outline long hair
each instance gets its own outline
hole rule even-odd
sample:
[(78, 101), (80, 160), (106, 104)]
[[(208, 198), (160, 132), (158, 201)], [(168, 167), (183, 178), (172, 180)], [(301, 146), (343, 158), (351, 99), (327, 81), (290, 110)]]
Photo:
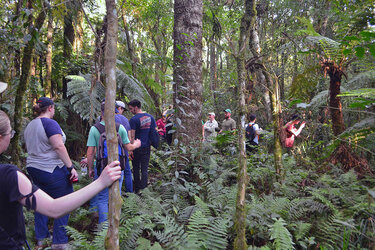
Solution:
[(35, 104), (33, 107), (33, 111), (35, 115), (39, 116), (41, 114), (46, 112), (49, 106), (47, 106), (41, 107), (41, 104), (39, 103)]
[(0, 110), (0, 135), (5, 135), (8, 131), (10, 127), (10, 121), (8, 115), (4, 112)]

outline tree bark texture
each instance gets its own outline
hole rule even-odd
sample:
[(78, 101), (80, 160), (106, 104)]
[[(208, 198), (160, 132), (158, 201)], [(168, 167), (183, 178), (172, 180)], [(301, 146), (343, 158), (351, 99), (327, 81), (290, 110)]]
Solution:
[(283, 180), (285, 174), (282, 162), (282, 147), (280, 139), (280, 132), (282, 128), (283, 124), (282, 125), (281, 115), (282, 111), (281, 104), (280, 92), (278, 83), (277, 79), (275, 79), (273, 85), (273, 90), (271, 94), (272, 112), (273, 119), (274, 139), (274, 150), (275, 170), (277, 175), (276, 175), (279, 180)]
[[(46, 17), (46, 11), (42, 9), (36, 19), (33, 25), (32, 19), (32, 15), (29, 16), (28, 25), (29, 23), (29, 31), (32, 37), (32, 38), (26, 45), (23, 52), (22, 64), (20, 82), (18, 86), (16, 91), (14, 117), (13, 116), (14, 124), (14, 129), (16, 132), (12, 142), (12, 158), (15, 165), (20, 166), (20, 158), (19, 158), (21, 150), (19, 143), (20, 138), (22, 129), (22, 121), (24, 109), (24, 96), (27, 89), (31, 71), (33, 59), (34, 46), (36, 41), (35, 37), (39, 31), (43, 24)], [(32, 2), (33, 1), (29, 0), (27, 4), (28, 9), (32, 9)]]
[(213, 40), (210, 44), (209, 49), (210, 47), (210, 88), (212, 93), (212, 97), (214, 102), (215, 111), (217, 107), (216, 102), (216, 96), (217, 78), (217, 67), (216, 56), (216, 46)]
[(234, 249), (247, 249), (246, 232), (246, 190), (249, 179), (248, 180), (245, 142), (245, 131), (241, 124), (244, 123), (246, 114), (245, 92), (246, 86), (246, 74), (244, 53), (250, 34), (250, 30), (253, 25), (255, 20), (251, 17), (256, 15), (256, 0), (244, 0), (244, 6), (245, 10), (241, 20), (240, 33), (238, 44), (238, 52), (236, 56), (238, 81), (238, 87), (237, 87), (239, 99), (239, 112), (238, 119), (239, 149), (240, 152), (239, 157), (239, 165), (237, 179), (238, 187), (236, 200), (235, 223), (234, 225), (235, 231)]
[(52, 57), (53, 37), (53, 20), (52, 13), (49, 13), (48, 19), (47, 36), (47, 43), (46, 64), (46, 76), (45, 93), (47, 97), (53, 97), (52, 88)]
[[(75, 36), (74, 29), (72, 21), (72, 11), (69, 11), (65, 17), (64, 18), (64, 40), (63, 45), (64, 43), (64, 48), (63, 55), (67, 63), (69, 63), (72, 53), (72, 48), (74, 41)], [(63, 99), (67, 99), (67, 80), (64, 76), (63, 81)], [(65, 73), (70, 74), (70, 71)], [(66, 67), (69, 68), (69, 67), (70, 66)]]
[[(269, 90), (271, 87), (267, 81), (266, 82), (266, 77), (263, 72), (263, 67), (254, 67), (254, 80), (255, 84), (261, 91), (263, 93), (262, 98), (263, 103), (266, 110), (265, 115), (266, 113), (267, 122), (271, 121), (272, 117), (271, 108), (271, 103)], [(257, 15), (256, 11), (252, 17), (254, 23), (250, 31), (250, 35), (249, 46), (253, 56), (251, 60), (254, 65), (259, 64), (263, 64), (263, 58), (261, 54), (260, 39), (259, 41), (258, 26), (256, 21)]]
[(126, 19), (125, 10), (123, 7), (122, 12), (122, 19), (124, 27), (126, 38), (128, 53), (130, 59), (132, 64), (132, 73), (133, 77), (137, 78), (137, 60), (135, 55), (133, 46), (130, 34), (127, 20)]
[(193, 141), (199, 138), (201, 134), (202, 90), (202, 30), (203, 4), (202, 0), (175, 0), (174, 5), (174, 70), (173, 74), (174, 82), (174, 104), (176, 112), (177, 128), (177, 137), (181, 142), (186, 143)]
[(76, 31), (77, 35), (75, 37), (73, 47), (74, 52), (78, 55), (77, 56), (79, 55), (83, 47), (84, 29), (83, 30), (84, 19), (84, 15), (82, 9), (78, 9), (77, 11), (76, 24)]
[(341, 99), (338, 95), (340, 94), (340, 89), (343, 72), (340, 66), (328, 59), (322, 62), (323, 70), (328, 74), (330, 78), (329, 95), (330, 99), (329, 100), (329, 108), (331, 116), (332, 122), (332, 126), (333, 134), (336, 136), (340, 134), (345, 131), (345, 127), (342, 110), (342, 106)]
[[(107, 140), (108, 144), (108, 151), (109, 153), (108, 162), (118, 160), (118, 142), (115, 124), (114, 113), (114, 107), (116, 95), (116, 58), (117, 52), (118, 26), (116, 6), (116, 0), (106, 0), (107, 16), (107, 38), (105, 50), (105, 74), (106, 84), (105, 111), (104, 115)], [(118, 180), (112, 184), (109, 190), (109, 204), (108, 223), (109, 223), (107, 235), (105, 241), (105, 249), (119, 249), (119, 232), (118, 232), (120, 217), (122, 200), (121, 199)]]

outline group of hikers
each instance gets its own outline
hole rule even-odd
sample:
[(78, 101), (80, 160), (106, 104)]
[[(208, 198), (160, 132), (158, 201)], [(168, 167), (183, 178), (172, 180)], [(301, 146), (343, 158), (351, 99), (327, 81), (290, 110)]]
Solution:
[[(158, 133), (154, 116), (142, 111), (140, 100), (133, 100), (128, 103), (128, 108), (134, 116), (129, 120), (121, 114), (127, 109), (122, 101), (117, 101), (114, 107), (116, 111), (115, 118), (118, 140), (119, 160), (108, 164), (108, 154), (105, 131), (104, 112), (105, 101), (101, 105), (101, 115), (89, 131), (87, 143), (87, 158), (80, 163), (87, 166), (90, 178), (94, 180), (91, 184), (73, 193), (72, 184), (78, 180), (78, 174), (65, 146), (66, 135), (57, 122), (53, 119), (55, 112), (55, 103), (49, 97), (40, 97), (32, 108), (36, 116), (26, 127), (24, 134), (24, 139), (27, 152), (26, 167), (30, 179), (20, 171), (17, 166), (6, 164), (0, 164), (0, 249), (23, 249), (30, 246), (26, 242), (25, 226), (22, 205), (34, 210), (36, 244), (35, 249), (43, 249), (47, 247), (48, 240), (52, 239), (51, 249), (70, 249), (68, 236), (65, 229), (69, 218), (69, 212), (77, 208), (90, 200), (91, 206), (97, 210), (100, 224), (107, 220), (108, 210), (108, 188), (114, 181), (119, 180), (120, 190), (124, 179), (126, 192), (139, 192), (148, 186), (148, 167), (153, 136)], [(15, 132), (11, 127), (10, 119), (5, 112), (0, 111), (0, 153), (4, 152), (8, 147)], [(54, 218), (53, 232), (51, 238), (48, 227), (48, 217)], [(132, 160), (133, 176), (128, 160)]]
[[(172, 112), (166, 111), (160, 119), (156, 122), (153, 116), (143, 111), (140, 101), (136, 100), (131, 101), (126, 105), (133, 116), (129, 121), (122, 113), (127, 109), (124, 102), (118, 101), (114, 104), (116, 129), (118, 140), (119, 160), (108, 164), (108, 153), (106, 141), (104, 114), (105, 100), (101, 105), (101, 114), (95, 123), (90, 129), (87, 142), (87, 157), (81, 161), (81, 167), (87, 167), (89, 175), (93, 182), (74, 193), (72, 184), (78, 180), (78, 174), (64, 144), (66, 139), (65, 134), (57, 122), (53, 119), (55, 112), (55, 103), (49, 97), (40, 97), (32, 109), (37, 116), (27, 126), (24, 132), (24, 139), (27, 151), (26, 168), (31, 180), (14, 165), (0, 163), (0, 249), (24, 249), (25, 245), (29, 248), (26, 240), (25, 225), (22, 206), (35, 211), (35, 225), (36, 249), (44, 249), (47, 245), (47, 241), (51, 238), (48, 227), (48, 217), (54, 218), (54, 222), (51, 249), (70, 249), (65, 228), (68, 222), (70, 212), (90, 200), (90, 207), (98, 212), (99, 225), (108, 219), (108, 188), (114, 181), (119, 180), (120, 191), (124, 180), (125, 191), (139, 193), (148, 186), (148, 167), (150, 158), (151, 146), (159, 140), (159, 135), (169, 145), (172, 141)], [(237, 123), (231, 118), (231, 109), (225, 109), (225, 118), (219, 131), (214, 112), (208, 114), (209, 120), (203, 124), (202, 133), (204, 141), (212, 141), (217, 132), (234, 131)], [(15, 132), (11, 127), (10, 119), (5, 112), (0, 111), (0, 155), (7, 149)], [(252, 114), (246, 128), (246, 134), (249, 141), (249, 151), (253, 150), (252, 146), (257, 146), (259, 136), (262, 130), (256, 122), (256, 116)], [(304, 123), (296, 130), (295, 125), (299, 123), (299, 117), (294, 119), (286, 125), (289, 136), (287, 145), (293, 146), (294, 139), (302, 130)], [(133, 175), (130, 166), (129, 159), (132, 161)]]
[[(220, 134), (226, 131), (236, 131), (236, 124), (235, 120), (231, 118), (231, 109), (224, 109), (225, 118), (222, 123), (222, 127), (223, 128), (219, 129), (219, 125), (215, 118), (215, 112), (208, 112), (208, 120), (204, 123), (202, 121), (202, 136), (204, 141), (212, 142), (214, 138), (217, 134), (217, 130), (219, 134)], [(291, 117), (291, 120), (281, 128), (281, 132), (283, 138), (281, 138), (283, 146), (290, 152), (293, 147), (295, 139), (301, 132), (305, 125), (305, 121), (301, 122), (301, 118), (296, 114)], [(246, 144), (246, 152), (256, 152), (259, 144), (259, 137), (263, 130), (256, 122), (256, 115), (252, 113), (249, 117), (249, 122), (244, 126), (245, 130)], [(300, 123), (300, 125), (297, 129), (297, 127)]]

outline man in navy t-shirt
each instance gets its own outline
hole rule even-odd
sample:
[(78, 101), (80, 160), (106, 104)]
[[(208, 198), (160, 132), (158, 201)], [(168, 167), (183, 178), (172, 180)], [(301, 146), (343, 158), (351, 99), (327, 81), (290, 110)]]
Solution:
[[(129, 110), (135, 115), (130, 119), (130, 139), (131, 143), (136, 139), (141, 139), (141, 147), (133, 151), (133, 160), (132, 160), (134, 180), (135, 192), (137, 193), (141, 190), (147, 187), (148, 179), (148, 168), (150, 157), (150, 149), (151, 144), (150, 141), (150, 137), (152, 130), (155, 130), (156, 124), (154, 117), (151, 115), (142, 111), (141, 106), (141, 102), (135, 99), (128, 103)], [(141, 176), (139, 175), (141, 170)]]

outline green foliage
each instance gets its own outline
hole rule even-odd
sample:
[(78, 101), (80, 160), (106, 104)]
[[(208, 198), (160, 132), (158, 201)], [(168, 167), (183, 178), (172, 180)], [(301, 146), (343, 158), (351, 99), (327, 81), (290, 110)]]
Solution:
[(198, 210), (190, 217), (188, 226), (188, 240), (189, 248), (217, 249), (226, 249), (227, 243), (226, 237), (227, 233), (228, 221), (218, 218), (213, 220), (209, 220), (209, 217), (205, 216), (202, 211)]
[(292, 238), (292, 236), (286, 227), (285, 228), (286, 224), (285, 221), (281, 218), (280, 218), (276, 220), (274, 224), (270, 226), (270, 231), (271, 235), (270, 239), (275, 241), (273, 243), (275, 249), (294, 249), (294, 244)]
[(68, 89), (67, 93), (70, 98), (70, 101), (73, 106), (74, 111), (78, 113), (84, 121), (85, 120), (92, 121), (96, 119), (96, 115), (100, 113), (101, 100), (103, 100), (105, 93), (105, 88), (100, 82), (96, 82), (92, 87), (92, 77), (91, 73), (86, 75), (72, 76), (66, 76), (70, 81), (68, 85)]

